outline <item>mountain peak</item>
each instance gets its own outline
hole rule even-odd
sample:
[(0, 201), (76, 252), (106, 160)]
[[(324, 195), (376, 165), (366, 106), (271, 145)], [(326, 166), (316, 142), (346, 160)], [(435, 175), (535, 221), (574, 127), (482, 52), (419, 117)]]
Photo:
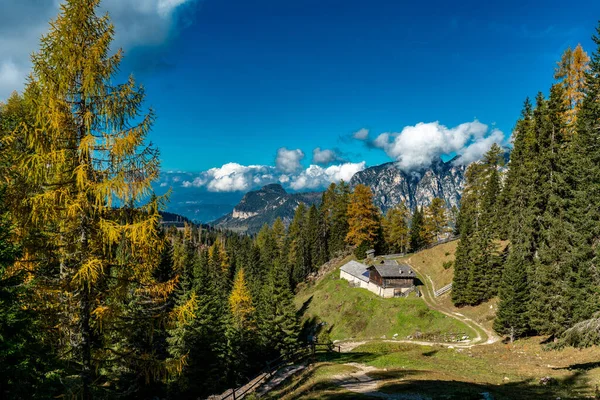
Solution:
[(263, 192), (274, 193), (283, 195), (287, 194), (287, 192), (283, 187), (283, 186), (277, 183), (273, 183), (264, 186), (260, 189), (255, 192)]

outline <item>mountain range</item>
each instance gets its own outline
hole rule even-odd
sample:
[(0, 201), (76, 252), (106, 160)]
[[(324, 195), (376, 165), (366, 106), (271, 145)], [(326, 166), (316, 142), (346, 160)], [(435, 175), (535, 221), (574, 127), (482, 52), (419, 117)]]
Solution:
[[(456, 158), (445, 162), (440, 159), (435, 162), (428, 168), (419, 171), (405, 172), (396, 167), (396, 163), (388, 163), (368, 168), (355, 174), (349, 183), (352, 188), (361, 183), (370, 187), (373, 193), (375, 204), (384, 212), (402, 201), (412, 209), (427, 205), (436, 197), (443, 198), (449, 208), (459, 205), (464, 183), (465, 166), (456, 163)], [(322, 192), (296, 193), (288, 193), (280, 184), (270, 184), (258, 190), (248, 192), (234, 208), (233, 211), (211, 223), (215, 227), (251, 233), (256, 233), (265, 223), (272, 224), (279, 216), (287, 225), (293, 217), (296, 207), (302, 202), (308, 205), (320, 203)]]

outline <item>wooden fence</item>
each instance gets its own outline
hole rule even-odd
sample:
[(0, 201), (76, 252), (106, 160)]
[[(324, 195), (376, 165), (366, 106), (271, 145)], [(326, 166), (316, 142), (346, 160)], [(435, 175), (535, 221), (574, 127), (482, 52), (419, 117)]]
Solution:
[(310, 361), (314, 361), (314, 357), (319, 348), (329, 351), (341, 352), (341, 348), (339, 345), (320, 343), (312, 343), (290, 354), (281, 356), (268, 362), (265, 368), (257, 375), (247, 383), (237, 388), (229, 389), (220, 395), (213, 395), (208, 397), (207, 400), (237, 400), (242, 399), (247, 395), (253, 392), (264, 383), (274, 376), (279, 370), (285, 366), (291, 365), (299, 362), (311, 355), (314, 356)]
[(452, 283), (451, 283), (447, 285), (434, 292), (434, 296), (437, 297), (438, 297), (446, 293), (452, 289)]
[[(439, 245), (453, 241), (459, 239), (459, 235), (453, 235), (449, 237), (435, 242), (428, 245), (417, 251), (421, 251), (427, 249), (429, 249)], [(412, 254), (416, 253), (414, 252), (409, 252), (405, 253), (400, 253), (383, 255), (379, 256), (385, 259), (394, 259), (406, 256)]]

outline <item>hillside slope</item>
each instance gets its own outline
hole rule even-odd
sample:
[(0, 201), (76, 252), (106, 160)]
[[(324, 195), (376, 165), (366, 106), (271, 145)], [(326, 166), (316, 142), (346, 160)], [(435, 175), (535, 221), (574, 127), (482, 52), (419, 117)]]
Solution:
[[(458, 308), (454, 306), (451, 300), (451, 291), (435, 299), (432, 292), (441, 288), (452, 282), (454, 271), (453, 264), (449, 264), (454, 261), (458, 240), (455, 240), (396, 260), (407, 263), (415, 270), (422, 280), (429, 288), (431, 302), (430, 306), (445, 312), (461, 317), (470, 319), (482, 326), (488, 337), (496, 340), (492, 327), (497, 309), (497, 298), (492, 299), (477, 306), (466, 306)], [(501, 249), (506, 246), (506, 241), (500, 244)]]
[(422, 340), (446, 342), (455, 342), (464, 337), (473, 338), (477, 335), (471, 328), (459, 321), (429, 308), (422, 299), (412, 295), (407, 298), (394, 298), (384, 299), (364, 289), (350, 287), (347, 281), (339, 278), (339, 267), (314, 284), (303, 289), (296, 295), (296, 305), (304, 311), (304, 318), (313, 322), (324, 322), (332, 340), (351, 340), (385, 338), (405, 339), (410, 338)]

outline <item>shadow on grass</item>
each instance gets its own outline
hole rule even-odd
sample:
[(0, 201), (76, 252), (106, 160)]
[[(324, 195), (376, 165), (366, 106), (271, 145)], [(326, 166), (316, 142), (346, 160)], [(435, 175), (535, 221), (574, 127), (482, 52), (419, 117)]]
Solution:
[(302, 305), (296, 314), (298, 318), (302, 318), (306, 312), (308, 308), (312, 302), (314, 296), (310, 296)]
[(557, 398), (566, 399), (590, 399), (589, 394), (578, 393), (578, 387), (572, 386), (570, 380), (557, 381), (555, 385), (541, 385), (530, 379), (518, 382), (506, 383), (498, 385), (482, 383), (436, 380), (406, 380), (400, 383), (383, 384), (378, 391), (389, 394), (418, 394), (433, 399), (466, 400), (480, 400), (486, 398), (491, 398), (495, 400), (516, 400), (553, 399)]
[(393, 394), (420, 395), (425, 398), (453, 400), (478, 400), (489, 398), (496, 400), (510, 400), (557, 399), (589, 399), (591, 389), (585, 375), (587, 369), (600, 367), (600, 363), (575, 364), (569, 367), (576, 370), (565, 378), (552, 379), (545, 386), (533, 378), (517, 382), (508, 382), (500, 384), (467, 382), (445, 379), (425, 379), (429, 378), (437, 378), (436, 371), (395, 369), (367, 372), (368, 376), (381, 382), (376, 393), (352, 393), (341, 387), (336, 380), (315, 380), (315, 374), (320, 368), (337, 364), (360, 363), (364, 364), (374, 360), (381, 355), (371, 353), (356, 352), (352, 353), (319, 353), (315, 355), (315, 361), (322, 363), (309, 370), (288, 379), (282, 386), (283, 390), (274, 393), (273, 399), (287, 395), (304, 400), (315, 399), (327, 399), (336, 400), (381, 398), (382, 393)]
[(564, 367), (556, 367), (552, 369), (559, 370), (584, 370), (586, 371), (597, 368), (600, 368), (600, 361), (596, 362), (593, 362), (574, 364)]

